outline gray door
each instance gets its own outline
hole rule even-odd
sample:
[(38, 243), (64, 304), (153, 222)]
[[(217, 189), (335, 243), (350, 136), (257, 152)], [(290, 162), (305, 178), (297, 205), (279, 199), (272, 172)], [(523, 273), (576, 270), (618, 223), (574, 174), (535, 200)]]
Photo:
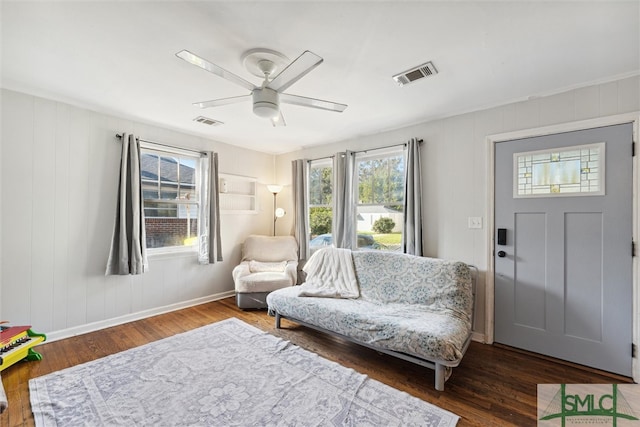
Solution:
[[(632, 372), (632, 124), (612, 126), (497, 143), (495, 150), (495, 341), (501, 343), (627, 376)], [(604, 184), (598, 179), (604, 175)]]

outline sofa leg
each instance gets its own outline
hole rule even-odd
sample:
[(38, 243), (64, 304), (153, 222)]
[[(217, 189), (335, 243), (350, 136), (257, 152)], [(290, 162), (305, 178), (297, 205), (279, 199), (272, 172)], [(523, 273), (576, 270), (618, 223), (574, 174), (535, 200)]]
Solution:
[(275, 314), (275, 327), (276, 329), (280, 329), (281, 327), (281, 317), (279, 313), (277, 311)]
[(444, 365), (436, 363), (435, 366), (435, 389), (439, 391), (444, 391), (444, 386), (446, 378), (446, 368)]

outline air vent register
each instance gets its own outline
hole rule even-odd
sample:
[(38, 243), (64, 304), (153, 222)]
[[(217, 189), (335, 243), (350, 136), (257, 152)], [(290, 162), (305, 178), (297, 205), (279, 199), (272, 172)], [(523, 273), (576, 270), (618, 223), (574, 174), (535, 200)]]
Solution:
[(394, 81), (400, 86), (403, 86), (421, 79), (437, 74), (437, 70), (431, 61), (426, 63), (418, 66), (393, 76)]

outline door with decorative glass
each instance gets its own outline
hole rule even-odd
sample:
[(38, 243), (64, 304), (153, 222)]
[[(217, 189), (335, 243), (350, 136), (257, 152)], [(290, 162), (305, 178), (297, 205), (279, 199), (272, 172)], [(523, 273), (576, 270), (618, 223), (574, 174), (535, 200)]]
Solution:
[(495, 148), (495, 341), (501, 343), (631, 377), (632, 368), (632, 124), (605, 127), (496, 143)]

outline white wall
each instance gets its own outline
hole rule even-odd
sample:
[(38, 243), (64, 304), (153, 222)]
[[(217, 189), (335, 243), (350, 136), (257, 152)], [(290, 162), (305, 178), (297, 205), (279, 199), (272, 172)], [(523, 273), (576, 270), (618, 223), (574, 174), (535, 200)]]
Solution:
[[(403, 142), (412, 137), (422, 138), (424, 227), (426, 255), (466, 261), (486, 271), (487, 253), (486, 230), (467, 229), (467, 217), (472, 216), (487, 217), (487, 157), (485, 139), (487, 135), (605, 116), (640, 110), (640, 77), (636, 77), (595, 85), (558, 94), (434, 121), (277, 156), (274, 170), (273, 156), (213, 141), (90, 111), (12, 91), (2, 90), (0, 167), (0, 317), (16, 324), (31, 324), (35, 330), (60, 336), (97, 325), (101, 326), (172, 306), (228, 294), (233, 288), (230, 271), (239, 260), (241, 243), (249, 233), (270, 234), (272, 225), (272, 195), (265, 189), (265, 184), (276, 183), (286, 186), (278, 196), (278, 205), (287, 209), (287, 215), (277, 222), (277, 235), (290, 234), (292, 222), (291, 160), (299, 158), (319, 158), (345, 149), (358, 150)], [(151, 258), (149, 273), (139, 276), (103, 276), (112, 232), (120, 146), (113, 136), (122, 132), (134, 133), (144, 139), (191, 148), (213, 150), (219, 153), (221, 172), (257, 177), (259, 182), (259, 213), (255, 215), (222, 215), (224, 263), (200, 267), (194, 257)], [(476, 331), (484, 332), (484, 276), (480, 274)]]
[[(12, 91), (2, 90), (2, 128), (0, 186), (0, 255), (0, 318), (9, 320), (14, 324), (31, 324), (36, 331), (62, 336), (89, 329), (108, 325), (121, 319), (135, 318), (138, 313), (153, 313), (166, 307), (228, 295), (233, 289), (231, 270), (239, 261), (241, 243), (248, 234), (270, 234), (272, 225), (271, 195), (264, 186), (274, 179), (274, 156), (123, 119)], [(113, 225), (119, 169), (120, 145), (114, 134), (124, 132), (133, 133), (143, 139), (189, 148), (218, 151), (220, 172), (257, 177), (259, 184), (259, 214), (223, 214), (221, 220), (224, 262), (206, 266), (199, 265), (195, 256), (151, 256), (149, 273), (137, 276), (104, 276)]]
[[(487, 241), (485, 229), (467, 229), (467, 218), (473, 216), (482, 217), (486, 225), (488, 208), (487, 179), (489, 175), (486, 136), (506, 132), (613, 115), (640, 110), (640, 77), (634, 77), (590, 86), (540, 98), (428, 122), (404, 128), (356, 138), (329, 145), (309, 148), (277, 157), (277, 181), (285, 186), (280, 203), (291, 202), (291, 160), (302, 158), (312, 159), (326, 156), (346, 149), (358, 150), (402, 143), (413, 137), (422, 138), (424, 142), (421, 147), (423, 174), (423, 207), (426, 256), (460, 260), (477, 266), (480, 270), (476, 318), (476, 331), (484, 333), (484, 273), (487, 268)], [(279, 235), (290, 231), (292, 217), (288, 215), (279, 223)], [(291, 204), (286, 207), (287, 211), (293, 211)]]

